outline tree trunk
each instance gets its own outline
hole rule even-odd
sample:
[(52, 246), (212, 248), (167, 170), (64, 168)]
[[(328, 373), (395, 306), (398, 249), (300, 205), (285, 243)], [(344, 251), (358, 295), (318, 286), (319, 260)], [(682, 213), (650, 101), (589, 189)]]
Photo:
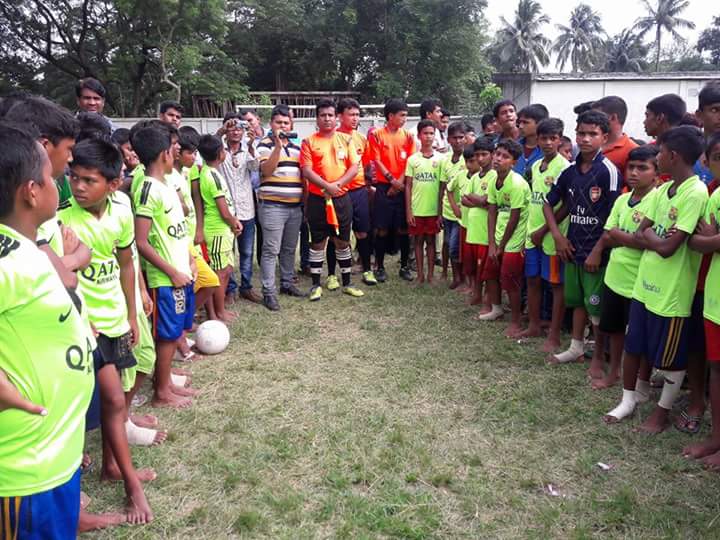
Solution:
[(655, 68), (655, 72), (659, 72), (659, 65), (661, 49), (661, 27), (658, 25), (656, 28), (656, 48), (657, 46), (656, 55)]

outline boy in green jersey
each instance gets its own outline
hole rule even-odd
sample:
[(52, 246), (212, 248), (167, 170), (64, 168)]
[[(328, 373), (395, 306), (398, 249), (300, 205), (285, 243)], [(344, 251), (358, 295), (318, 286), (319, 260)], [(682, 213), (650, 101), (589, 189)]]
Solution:
[[(464, 261), (466, 246), (466, 226), (467, 212), (468, 208), (462, 206), (461, 201), (462, 197), (465, 193), (471, 177), (481, 169), (474, 157), (474, 147), (470, 145), (464, 148), (463, 153), (463, 159), (465, 163), (464, 169), (455, 173), (447, 184), (447, 198), (454, 214), (456, 213), (458, 220), (457, 224), (459, 229), (458, 238), (459, 266), (459, 274), (461, 285), (458, 289), (459, 292), (466, 293), (472, 291), (472, 286), (469, 275), (465, 271), (465, 266)], [(473, 160), (472, 170), (468, 165), (467, 160)]]
[(233, 203), (224, 176), (216, 169), (225, 160), (226, 152), (220, 139), (212, 135), (205, 135), (199, 138), (198, 149), (205, 163), (200, 172), (199, 185), (204, 207), (203, 225), (205, 242), (208, 247), (210, 266), (217, 274), (221, 284), (213, 293), (215, 313), (219, 320), (231, 322), (235, 315), (225, 310), (225, 299), (228, 283), (233, 270), (235, 238), (242, 232), (242, 223), (235, 217)]
[(190, 255), (190, 240), (187, 234), (187, 224), (175, 188), (165, 183), (165, 175), (171, 171), (173, 164), (170, 132), (152, 126), (137, 130), (130, 140), (145, 170), (145, 176), (134, 196), (136, 243), (140, 254), (145, 261), (147, 283), (153, 302), (153, 328), (157, 355), (154, 382), (153, 406), (182, 408), (192, 405), (189, 398), (176, 392), (172, 383), (171, 372), (172, 359), (177, 349), (177, 341), (185, 330), (191, 329), (194, 309), (193, 281), (196, 270), (194, 259)]
[(80, 272), (79, 287), (87, 303), (90, 320), (97, 332), (97, 348), (92, 355), (100, 399), (103, 457), (101, 476), (107, 480), (123, 480), (128, 501), (127, 509), (130, 522), (143, 523), (151, 521), (153, 516), (144, 494), (141, 482), (154, 479), (156, 475), (151, 469), (136, 471), (133, 467), (128, 443), (126, 423), (128, 419), (120, 372), (137, 365), (131, 349), (139, 342), (139, 334), (135, 290), (135, 269), (132, 256), (134, 233), (132, 209), (110, 196), (121, 186), (122, 154), (114, 144), (100, 139), (88, 139), (75, 146), (71, 165), (70, 180), (73, 196), (57, 214), (61, 222), (74, 230), (78, 236), (92, 251), (91, 264)]
[[(35, 245), (37, 228), (54, 216), (58, 203), (58, 193), (51, 174), (52, 165), (41, 145), (30, 135), (16, 126), (0, 123), (0, 194), (0, 365), (0, 505), (4, 509), (3, 522), (8, 537), (19, 537), (71, 539), (76, 537), (80, 504), (80, 468), (85, 428), (85, 414), (93, 392), (92, 351), (86, 326), (80, 312), (81, 306), (63, 285), (48, 258)], [(42, 339), (38, 339), (38, 329), (42, 329)]]
[[(562, 274), (564, 266), (555, 252), (554, 242), (549, 232), (543, 211), (546, 196), (562, 172), (568, 167), (569, 163), (558, 151), (562, 138), (564, 123), (556, 118), (548, 118), (540, 122), (537, 127), (538, 144), (543, 157), (535, 162), (529, 168), (532, 194), (528, 214), (528, 227), (525, 248), (525, 274), (527, 285), (527, 306), (529, 323), (528, 328), (520, 334), (521, 338), (539, 337), (542, 333), (541, 324), (541, 309), (543, 286), (543, 280), (550, 284), (552, 291), (552, 311), (550, 327), (547, 339), (543, 346), (544, 351), (551, 352), (560, 346), (560, 332), (565, 309)], [(567, 219), (561, 222), (560, 229), (564, 234), (567, 230)], [(562, 203), (553, 208), (557, 212)]]
[[(701, 255), (689, 247), (687, 242), (704, 213), (708, 198), (706, 186), (692, 173), (694, 165), (703, 152), (704, 142), (700, 131), (690, 125), (669, 129), (658, 138), (660, 149), (658, 156), (659, 173), (671, 176), (669, 180), (659, 187), (643, 221), (635, 234), (645, 245), (633, 290), (628, 327), (625, 342), (625, 369), (636, 371), (642, 358), (664, 374), (665, 381), (660, 399), (654, 411), (638, 429), (656, 434), (667, 427), (669, 414), (684, 379), (688, 356), (691, 310), (698, 277)], [(622, 407), (633, 408), (637, 398), (635, 389), (624, 389)]]
[(423, 254), (425, 254), (427, 265), (427, 282), (432, 283), (433, 279), (435, 260), (435, 237), (439, 230), (439, 185), (438, 172), (441, 156), (433, 150), (433, 143), (435, 139), (435, 126), (431, 120), (427, 119), (419, 121), (417, 128), (421, 146), (420, 151), (412, 155), (408, 160), (405, 173), (405, 197), (408, 232), (415, 240), (415, 254), (417, 265), (417, 282), (421, 284), (425, 282)]
[[(453, 189), (451, 196), (455, 204), (460, 207), (461, 215), (460, 223), (461, 229), (460, 239), (461, 259), (461, 275), (464, 283), (462, 291), (472, 295), (475, 291), (475, 281), (477, 265), (477, 250), (474, 245), (468, 244), (467, 240), (468, 220), (470, 207), (461, 202), (469, 192), (473, 180), (485, 174), (491, 167), (492, 157), (484, 156), (483, 164), (479, 161), (474, 145), (466, 145), (463, 155), (466, 162), (466, 171), (464, 175), (459, 175), (449, 184)], [(456, 181), (460, 186), (457, 198), (455, 200), (455, 185)]]
[[(644, 243), (634, 235), (653, 203), (658, 175), (657, 160), (658, 148), (656, 144), (636, 147), (630, 152), (626, 172), (626, 181), (632, 191), (622, 195), (616, 200), (605, 226), (606, 233), (600, 238), (604, 246), (612, 248), (604, 279), (601, 303), (600, 329), (609, 335), (610, 347), (610, 367), (605, 378), (593, 380), (593, 388), (603, 388), (613, 385), (619, 379), (625, 332), (628, 322), (633, 289), (644, 247)], [(635, 390), (636, 402), (646, 401), (649, 393), (649, 367), (641, 366), (643, 372), (639, 375), (626, 364), (623, 374), (624, 389)], [(628, 411), (626, 401), (603, 417), (605, 422), (614, 423), (621, 420), (635, 409)]]
[[(712, 430), (709, 437), (703, 441), (688, 446), (683, 449), (684, 456), (702, 460), (707, 467), (716, 471), (720, 468), (720, 230), (718, 226), (720, 222), (720, 190), (715, 189), (709, 199), (704, 217), (700, 221), (694, 235), (688, 241), (690, 248), (704, 254), (710, 254), (712, 258), (705, 282), (703, 311), (707, 362), (710, 369), (709, 392), (712, 417)], [(707, 165), (714, 179), (713, 184), (720, 178), (720, 132), (710, 137), (706, 149)]]
[[(468, 246), (469, 255), (473, 260), (475, 270), (473, 295), (469, 304), (477, 305), (482, 303), (482, 276), (488, 250), (487, 195), (490, 184), (496, 180), (497, 173), (492, 167), (492, 157), (495, 147), (494, 141), (489, 137), (482, 136), (473, 142), (473, 155), (480, 168), (479, 172), (472, 177), (464, 195), (461, 199), (461, 203), (467, 210), (467, 223), (466, 242)], [(481, 308), (481, 312), (487, 311)]]
[(455, 175), (463, 173), (465, 169), (463, 154), (465, 143), (465, 130), (463, 122), (455, 122), (448, 127), (448, 142), (452, 150), (447, 155), (440, 164), (439, 173), (440, 186), (439, 195), (439, 204), (442, 208), (443, 228), (442, 269), (441, 279), (447, 279), (448, 259), (453, 269), (453, 279), (450, 285), (451, 290), (457, 288), (461, 283), (459, 228), (459, 222), (460, 212), (458, 207), (457, 215), (452, 207), (446, 194), (447, 190), (447, 185)]
[(477, 316), (478, 320), (488, 321), (497, 320), (503, 316), (500, 292), (500, 285), (509, 295), (511, 311), (511, 322), (504, 334), (508, 337), (515, 337), (520, 333), (521, 305), (521, 283), (523, 276), (523, 251), (525, 240), (530, 190), (524, 178), (512, 170), (522, 151), (522, 147), (516, 142), (510, 139), (503, 139), (497, 145), (493, 157), (493, 167), (497, 173), (497, 180), (490, 184), (488, 192), (488, 256), (483, 277), (487, 280), (488, 293), (491, 303), (491, 312)]

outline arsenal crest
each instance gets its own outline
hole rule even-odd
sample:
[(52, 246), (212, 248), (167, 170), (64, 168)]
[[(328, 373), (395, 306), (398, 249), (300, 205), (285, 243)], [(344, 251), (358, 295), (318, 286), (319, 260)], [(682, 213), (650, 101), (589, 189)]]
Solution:
[(676, 207), (671, 207), (668, 213), (668, 216), (671, 221), (676, 221), (678, 216), (678, 211)]
[(642, 213), (638, 211), (634, 211), (632, 217), (632, 221), (637, 224), (638, 224), (642, 221), (643, 217), (643, 215)]
[(594, 187), (591, 187), (589, 192), (590, 196), (590, 200), (594, 203), (596, 203), (600, 198), (602, 194), (602, 190), (601, 188), (597, 186), (592, 186)]
[(552, 176), (547, 176), (546, 178), (545, 176), (544, 182), (546, 186), (552, 186), (554, 182), (554, 180)]

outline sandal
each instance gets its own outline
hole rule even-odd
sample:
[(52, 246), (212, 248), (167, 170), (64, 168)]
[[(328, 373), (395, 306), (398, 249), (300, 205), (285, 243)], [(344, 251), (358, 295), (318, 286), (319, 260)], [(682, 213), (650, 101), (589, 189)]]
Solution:
[(703, 415), (697, 416), (690, 415), (684, 410), (674, 424), (675, 428), (682, 432), (693, 435), (699, 433), (702, 423)]

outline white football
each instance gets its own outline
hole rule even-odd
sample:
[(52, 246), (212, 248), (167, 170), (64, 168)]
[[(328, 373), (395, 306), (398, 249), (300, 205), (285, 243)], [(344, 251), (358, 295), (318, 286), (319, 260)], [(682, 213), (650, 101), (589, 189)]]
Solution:
[(230, 334), (228, 328), (223, 322), (215, 320), (207, 320), (198, 326), (195, 336), (195, 344), (197, 348), (201, 353), (211, 355), (218, 354), (224, 351), (228, 346), (230, 339)]

